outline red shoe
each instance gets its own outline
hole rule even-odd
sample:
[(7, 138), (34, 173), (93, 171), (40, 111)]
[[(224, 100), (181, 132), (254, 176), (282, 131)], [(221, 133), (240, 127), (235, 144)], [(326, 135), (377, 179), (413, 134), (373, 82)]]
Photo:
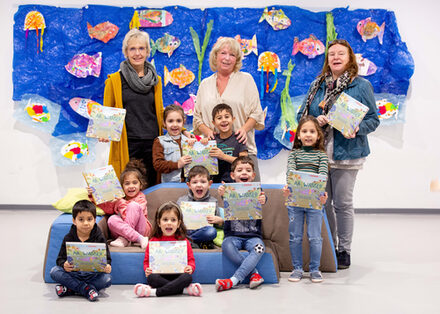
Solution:
[(263, 283), (264, 281), (264, 279), (257, 273), (253, 273), (250, 278), (250, 282), (249, 285), (250, 289), (253, 289), (257, 287)]
[(215, 283), (217, 292), (228, 290), (232, 288), (233, 286), (233, 284), (231, 280), (229, 279), (217, 279)]

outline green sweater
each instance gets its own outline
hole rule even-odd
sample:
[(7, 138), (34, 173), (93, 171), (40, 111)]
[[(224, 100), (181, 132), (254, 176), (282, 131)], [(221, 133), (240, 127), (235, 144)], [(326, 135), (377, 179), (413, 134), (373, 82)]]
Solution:
[(325, 152), (315, 149), (311, 147), (304, 146), (299, 149), (294, 148), (290, 153), (288, 159), (287, 172), (292, 171), (301, 171), (313, 173), (328, 176), (328, 158)]

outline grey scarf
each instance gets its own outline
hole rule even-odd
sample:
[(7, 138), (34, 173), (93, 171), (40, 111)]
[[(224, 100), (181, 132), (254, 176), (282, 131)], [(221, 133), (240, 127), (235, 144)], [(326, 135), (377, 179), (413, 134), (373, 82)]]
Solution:
[(127, 59), (120, 63), (120, 69), (130, 88), (136, 92), (144, 94), (148, 93), (158, 82), (158, 77), (155, 69), (153, 65), (147, 61), (144, 62), (144, 77), (139, 77), (136, 71)]

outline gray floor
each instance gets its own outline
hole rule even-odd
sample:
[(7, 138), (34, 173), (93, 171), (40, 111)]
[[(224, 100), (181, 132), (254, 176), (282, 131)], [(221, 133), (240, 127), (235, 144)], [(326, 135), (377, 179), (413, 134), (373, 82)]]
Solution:
[(2, 251), (0, 262), (0, 313), (78, 313), (93, 309), (95, 313), (190, 313), (371, 313), (440, 313), (439, 293), (440, 289), (440, 215), (389, 215), (357, 214), (356, 221), (352, 267), (337, 273), (324, 273), (325, 281), (320, 284), (312, 284), (307, 278), (298, 283), (287, 282), (288, 273), (282, 273), (281, 283), (274, 285), (264, 285), (256, 290), (251, 290), (245, 287), (221, 293), (215, 292), (213, 285), (203, 285), (203, 296), (199, 298), (186, 296), (160, 298), (138, 299), (132, 293), (132, 286), (121, 285), (108, 288), (96, 303), (92, 304), (81, 297), (71, 297), (60, 299), (55, 295), (53, 284), (44, 284), (42, 277), (43, 258), (49, 226), (59, 213), (55, 210), (49, 211), (0, 210), (0, 235)]

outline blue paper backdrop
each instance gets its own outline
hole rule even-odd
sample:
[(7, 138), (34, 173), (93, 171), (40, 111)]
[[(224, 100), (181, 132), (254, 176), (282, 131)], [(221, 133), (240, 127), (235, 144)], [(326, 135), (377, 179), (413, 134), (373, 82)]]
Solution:
[[(122, 52), (122, 41), (129, 28), (129, 24), (134, 12), (134, 8), (91, 5), (79, 9), (37, 5), (24, 5), (19, 7), (14, 19), (13, 100), (20, 100), (24, 94), (38, 94), (62, 105), (60, 117), (53, 136), (86, 131), (88, 121), (71, 110), (68, 101), (74, 97), (84, 97), (102, 103), (104, 84), (107, 75), (118, 70), (120, 62), (124, 60)], [(294, 36), (299, 37), (300, 42), (312, 33), (325, 44), (326, 38), (326, 12), (313, 12), (293, 6), (279, 6), (293, 23), (287, 30), (274, 31), (266, 21), (258, 23), (264, 8), (209, 8), (202, 10), (175, 6), (162, 8), (173, 14), (174, 22), (165, 28), (144, 28), (154, 41), (167, 32), (180, 38), (181, 44), (169, 59), (166, 54), (155, 52), (154, 61), (158, 72), (163, 78), (164, 64), (170, 71), (182, 64), (197, 76), (193, 83), (182, 89), (170, 83), (164, 87), (163, 97), (165, 106), (177, 102), (182, 103), (197, 91), (198, 62), (189, 28), (193, 27), (198, 34), (202, 45), (208, 21), (214, 20), (214, 25), (203, 65), (202, 79), (212, 74), (208, 62), (209, 53), (218, 36), (233, 36), (240, 34), (242, 38), (250, 39), (256, 33), (259, 54), (265, 51), (273, 51), (280, 57), (282, 70), (286, 69), (289, 58), (296, 64), (290, 84), (290, 93), (292, 97), (306, 94), (310, 84), (320, 71), (324, 61), (324, 54), (311, 60), (299, 53), (295, 56), (291, 55)], [(378, 68), (376, 74), (366, 77), (373, 85), (375, 93), (388, 93), (396, 95), (406, 95), (415, 64), (405, 44), (401, 41), (394, 12), (385, 10), (368, 10), (360, 9), (352, 11), (345, 8), (332, 9), (337, 36), (348, 40), (356, 53), (362, 53), (364, 57), (374, 62)], [(280, 93), (284, 87), (285, 77), (279, 74), (277, 88), (274, 93), (265, 94), (262, 104), (263, 109), (268, 106), (265, 130), (256, 132), (259, 159), (270, 159), (284, 147), (274, 138), (274, 129), (280, 118)], [(76, 53), (92, 54), (102, 51), (103, 60), (100, 77), (77, 78), (67, 72), (64, 67)], [(31, 30), (26, 41), (23, 27), (26, 14), (33, 10), (41, 11), (45, 19), (46, 27), (43, 37), (43, 52), (37, 53), (36, 32)], [(386, 23), (382, 46), (376, 37), (364, 43), (356, 28), (358, 21), (368, 17), (378, 24)], [(118, 35), (106, 44), (98, 40), (90, 38), (87, 31), (87, 21), (93, 26), (108, 20), (119, 27)], [(259, 88), (260, 74), (257, 70), (257, 55), (251, 54), (244, 59), (242, 70), (251, 73)]]

